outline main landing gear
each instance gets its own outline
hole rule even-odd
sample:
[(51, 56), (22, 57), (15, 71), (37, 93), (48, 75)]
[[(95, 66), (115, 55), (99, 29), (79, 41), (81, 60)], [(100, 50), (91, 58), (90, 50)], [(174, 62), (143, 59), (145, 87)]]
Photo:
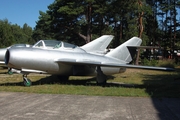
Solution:
[(28, 87), (32, 85), (32, 84), (31, 80), (27, 78), (27, 75), (23, 75), (23, 80), (24, 86)]
[(97, 71), (96, 69), (97, 73), (97, 78), (96, 76), (97, 80), (97, 84), (100, 85), (105, 85), (107, 80), (107, 77), (106, 76), (101, 69), (101, 67), (99, 66), (97, 66)]

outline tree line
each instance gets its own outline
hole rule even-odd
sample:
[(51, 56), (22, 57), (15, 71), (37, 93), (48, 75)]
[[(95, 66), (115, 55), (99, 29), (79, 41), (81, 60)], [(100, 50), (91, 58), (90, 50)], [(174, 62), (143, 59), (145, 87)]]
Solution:
[(34, 41), (32, 37), (33, 29), (26, 24), (26, 22), (21, 28), (20, 26), (16, 24), (12, 24), (6, 19), (2, 20), (0, 20), (0, 46), (1, 48), (11, 46), (9, 45), (15, 44), (26, 43), (30, 44), (34, 43)]
[(110, 34), (116, 36), (109, 47), (115, 47), (134, 36), (140, 37), (143, 41), (143, 45), (161, 46), (168, 50), (172, 50), (180, 48), (180, 20), (178, 20), (178, 15), (180, 12), (180, 0), (129, 0), (125, 1), (119, 0), (61, 0), (55, 0), (53, 3), (47, 6), (49, 8), (44, 12), (39, 10), (39, 17), (36, 23), (35, 28), (31, 28), (26, 23), (22, 28), (18, 25), (13, 25), (9, 23), (7, 19), (5, 20), (0, 20), (0, 47), (8, 46), (12, 44), (19, 43), (27, 43), (31, 44), (41, 39), (55, 39), (65, 41), (79, 45), (83, 45), (100, 36), (106, 34)]

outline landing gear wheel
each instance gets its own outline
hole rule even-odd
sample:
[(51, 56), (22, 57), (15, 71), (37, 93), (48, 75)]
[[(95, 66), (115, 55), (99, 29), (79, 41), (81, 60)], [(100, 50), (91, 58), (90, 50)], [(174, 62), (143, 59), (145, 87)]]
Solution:
[(13, 74), (12, 69), (10, 67), (8, 70), (8, 74), (11, 75)]
[(31, 80), (27, 78), (23, 78), (24, 80), (23, 84), (24, 82), (24, 86), (29, 87), (33, 84), (32, 83)]
[(12, 75), (13, 73), (10, 69), (8, 72), (9, 75)]

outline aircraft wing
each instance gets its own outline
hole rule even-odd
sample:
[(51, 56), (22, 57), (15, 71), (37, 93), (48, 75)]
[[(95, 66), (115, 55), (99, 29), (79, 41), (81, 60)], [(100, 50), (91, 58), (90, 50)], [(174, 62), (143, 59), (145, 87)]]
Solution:
[(146, 66), (136, 65), (127, 64), (122, 62), (123, 63), (110, 63), (95, 61), (93, 61), (85, 59), (71, 59), (67, 58), (69, 59), (59, 59), (53, 60), (58, 63), (62, 63), (74, 65), (91, 65), (95, 66), (110, 67), (120, 67), (129, 68), (144, 69), (157, 70), (170, 71), (174, 71), (174, 69), (173, 68), (161, 67)]

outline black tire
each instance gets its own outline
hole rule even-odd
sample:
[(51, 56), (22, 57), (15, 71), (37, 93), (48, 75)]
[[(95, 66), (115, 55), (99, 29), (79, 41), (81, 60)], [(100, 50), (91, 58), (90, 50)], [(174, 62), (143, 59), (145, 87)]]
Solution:
[(23, 81), (24, 85), (24, 86), (29, 87), (33, 84), (32, 83), (31, 80), (26, 78), (26, 81), (24, 77), (24, 83)]

